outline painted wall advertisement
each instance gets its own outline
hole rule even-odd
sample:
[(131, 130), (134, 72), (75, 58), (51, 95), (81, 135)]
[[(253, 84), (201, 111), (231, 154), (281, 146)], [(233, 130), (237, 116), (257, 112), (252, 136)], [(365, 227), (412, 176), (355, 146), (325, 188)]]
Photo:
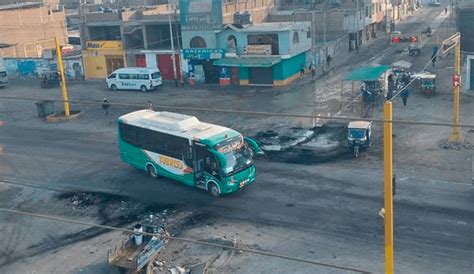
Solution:
[(222, 25), (222, 0), (179, 0), (180, 12), (180, 17), (181, 27), (183, 31), (204, 30), (216, 30), (221, 29)]

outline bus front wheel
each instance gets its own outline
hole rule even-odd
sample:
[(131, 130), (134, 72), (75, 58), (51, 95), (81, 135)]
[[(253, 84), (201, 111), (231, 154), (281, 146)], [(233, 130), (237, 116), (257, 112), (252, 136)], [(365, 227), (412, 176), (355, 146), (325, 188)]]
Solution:
[(111, 85), (111, 90), (113, 91), (117, 91), (117, 86), (114, 84)]
[(146, 169), (147, 170), (147, 174), (151, 177), (156, 179), (157, 177), (158, 179), (158, 175), (156, 170), (153, 165), (149, 164)]
[(148, 90), (146, 86), (144, 85), (143, 84), (140, 88), (141, 91), (143, 92), (147, 92)]
[(208, 186), (208, 190), (212, 196), (217, 197), (220, 195), (220, 191), (216, 184), (211, 182)]

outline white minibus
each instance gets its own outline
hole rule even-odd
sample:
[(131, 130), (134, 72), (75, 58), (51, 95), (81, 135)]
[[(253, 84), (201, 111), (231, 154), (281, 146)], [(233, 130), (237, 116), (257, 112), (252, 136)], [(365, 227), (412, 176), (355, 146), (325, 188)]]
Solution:
[(124, 89), (129, 90), (139, 90), (143, 92), (149, 91), (154, 89), (162, 85), (162, 77), (159, 69), (155, 68), (127, 67), (129, 68), (121, 68), (116, 70), (109, 75), (106, 80), (107, 87), (112, 90)]

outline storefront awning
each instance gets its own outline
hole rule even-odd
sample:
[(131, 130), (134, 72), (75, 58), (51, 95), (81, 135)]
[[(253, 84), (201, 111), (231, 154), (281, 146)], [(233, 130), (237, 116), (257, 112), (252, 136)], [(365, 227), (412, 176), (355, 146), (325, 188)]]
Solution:
[(282, 61), (280, 57), (227, 57), (225, 58), (214, 61), (214, 65), (218, 66), (235, 67), (253, 67), (268, 68)]
[(390, 69), (390, 66), (386, 65), (381, 65), (383, 66), (377, 66), (360, 68), (352, 71), (345, 79), (345, 80), (352, 81), (377, 81), (383, 73), (389, 69)]

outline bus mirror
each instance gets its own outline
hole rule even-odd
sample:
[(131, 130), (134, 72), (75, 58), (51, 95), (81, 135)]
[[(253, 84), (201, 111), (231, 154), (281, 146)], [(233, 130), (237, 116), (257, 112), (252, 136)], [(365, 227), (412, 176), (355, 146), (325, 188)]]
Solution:
[(264, 155), (264, 153), (260, 148), (256, 141), (248, 137), (245, 137), (244, 139), (245, 141), (251, 149), (252, 150), (254, 154), (259, 155)]
[(209, 149), (209, 153), (210, 152), (215, 156), (222, 166), (226, 166), (227, 164), (226, 156), (225, 158), (222, 154), (223, 153), (220, 153), (213, 149)]

